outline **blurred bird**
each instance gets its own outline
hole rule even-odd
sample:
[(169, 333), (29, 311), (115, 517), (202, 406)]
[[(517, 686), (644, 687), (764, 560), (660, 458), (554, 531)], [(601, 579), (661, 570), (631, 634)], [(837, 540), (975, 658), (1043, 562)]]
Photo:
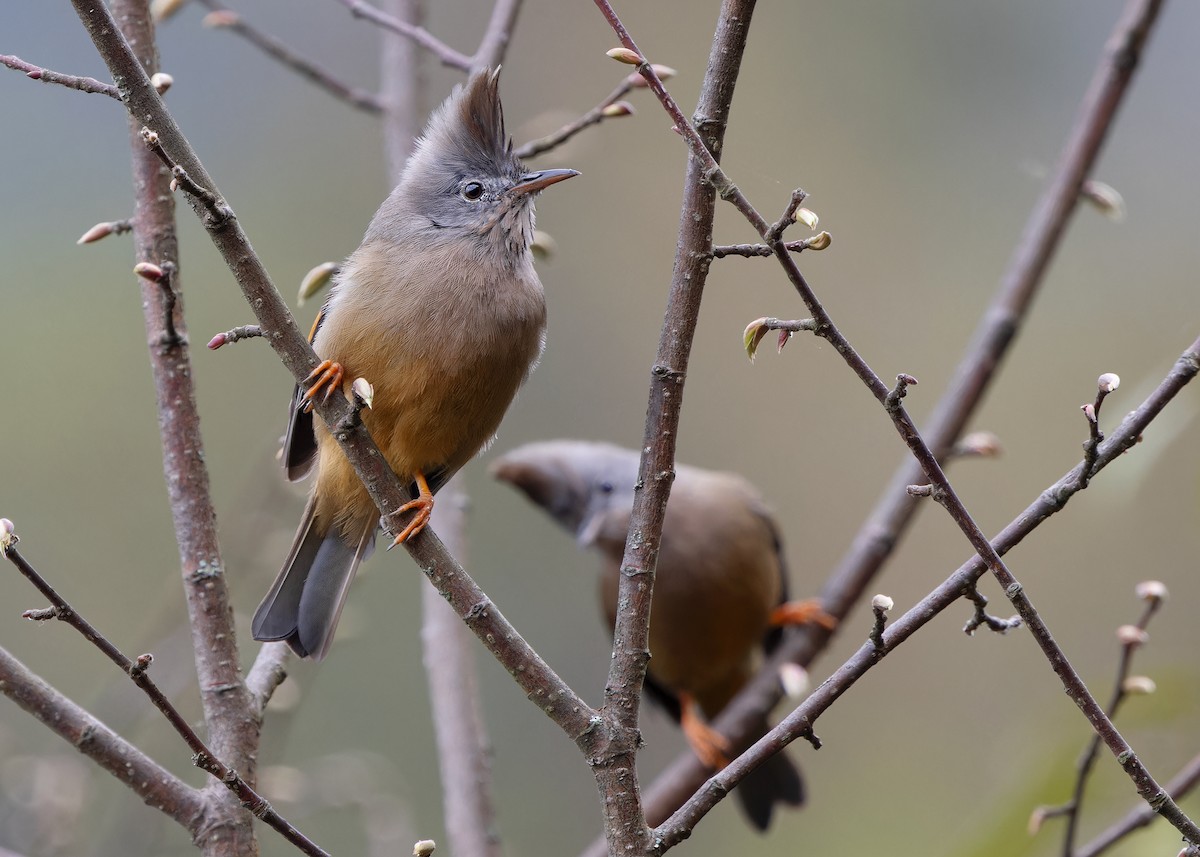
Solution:
[(372, 549), (380, 514), (327, 427), (312, 417), (312, 403), (340, 392), (348, 395), (354, 379), (365, 378), (374, 394), (362, 418), (393, 470), (414, 484), (414, 499), (399, 510), (413, 516), (393, 542), (397, 545), (418, 534), (429, 520), (434, 493), (493, 437), (507, 408), (540, 355), (544, 343), (545, 301), (529, 250), (534, 228), (534, 196), (543, 189), (578, 173), (562, 169), (528, 172), (514, 155), (504, 127), (497, 70), (476, 73), (433, 113), (395, 188), (371, 221), (361, 246), (347, 259), (309, 337), (322, 362), (296, 391), (283, 456), (288, 478), (297, 481), (316, 466), (316, 478), (289, 556), (252, 620), (254, 639), (285, 640), (297, 654), (320, 660), (327, 652), (356, 568)]
[[(778, 529), (759, 493), (740, 476), (677, 465), (663, 529), (651, 610), (647, 692), (678, 720), (696, 754), (712, 768), (724, 767), (733, 748), (694, 711), (697, 706), (706, 718), (714, 718), (753, 675), (757, 650), (771, 651), (779, 642), (781, 624), (816, 622), (830, 629), (837, 623), (813, 601), (787, 602), (785, 571)], [(640, 461), (638, 452), (602, 443), (558, 440), (524, 445), (502, 456), (490, 467), (493, 475), (521, 490), (575, 536), (581, 545), (595, 547), (603, 556), (599, 598), (611, 628), (616, 619), (620, 573)], [(736, 791), (751, 822), (762, 831), (768, 827), (775, 804), (802, 805), (805, 793), (798, 769), (780, 752), (744, 779)], [(769, 729), (765, 718), (739, 752), (762, 736)]]

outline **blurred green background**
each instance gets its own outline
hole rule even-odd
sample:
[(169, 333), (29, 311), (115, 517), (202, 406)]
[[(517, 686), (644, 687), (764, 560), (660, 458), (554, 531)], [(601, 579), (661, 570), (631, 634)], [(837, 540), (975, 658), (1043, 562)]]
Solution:
[[(1006, 264), (1122, 5), (1114, 0), (761, 3), (735, 101), (724, 164), (769, 219), (801, 185), (835, 242), (801, 266), (834, 317), (882, 377), (905, 371), (921, 379), (906, 404), (921, 419), (938, 396)], [(74, 246), (84, 229), (131, 212), (125, 113), (113, 100), (35, 83), (0, 69), (0, 366), (0, 514), (16, 521), (26, 555), (128, 653), (155, 652), (155, 672), (193, 716), (198, 711), (129, 240)], [(546, 355), (507, 418), (493, 450), (463, 472), (472, 500), (468, 567), (511, 620), (584, 697), (599, 704), (609, 650), (593, 596), (595, 563), (539, 512), (485, 476), (492, 455), (531, 440), (575, 435), (637, 446), (675, 240), (685, 148), (644, 91), (636, 115), (590, 130), (537, 164), (575, 166), (584, 175), (541, 198), (538, 220), (560, 249), (541, 269), (551, 313)], [(964, 606), (932, 622), (816, 724), (825, 748), (792, 747), (809, 777), (810, 804), (757, 839), (727, 801), (677, 853), (980, 855), (1056, 853), (1058, 824), (1029, 840), (1024, 823), (1035, 804), (1064, 800), (1087, 728), (1026, 634), (964, 636)], [(1085, 207), (1071, 227), (1032, 318), (972, 427), (998, 432), (1007, 450), (1001, 460), (955, 464), (952, 480), (984, 529), (993, 533), (1078, 460), (1086, 429), (1078, 409), (1104, 371), (1124, 379), (1102, 413), (1105, 426), (1135, 407), (1200, 331), (1196, 222), (1200, 6), (1169, 3), (1096, 174), (1124, 193), (1130, 216), (1118, 225)], [(679, 457), (694, 464), (740, 471), (759, 485), (784, 524), (795, 594), (815, 593), (906, 452), (881, 410), (828, 346), (806, 337), (747, 362), (740, 331), (755, 316), (806, 314), (773, 262), (731, 259), (714, 263), (687, 387)], [(1130, 702), (1119, 724), (1162, 781), (1197, 751), (1200, 717), (1197, 392), (1189, 387), (1130, 454), (1010, 557), (1013, 569), (1094, 691), (1106, 697), (1117, 649), (1113, 628), (1136, 617), (1135, 583), (1158, 577), (1173, 594), (1136, 666), (1158, 682), (1158, 695)], [(336, 854), (406, 854), (417, 837), (445, 838), (418, 635), (420, 575), (402, 551), (371, 560), (346, 610), (337, 644), (323, 665), (299, 664), (266, 724), (262, 760), (269, 797), (303, 829)], [(302, 82), (229, 33), (201, 28), (202, 9), (189, 7), (161, 31), (163, 65), (176, 79), (167, 101), (290, 302), (309, 267), (350, 253), (389, 187), (378, 122)], [(225, 560), (243, 628), (289, 545), (304, 490), (285, 485), (274, 459), (291, 381), (269, 349), (254, 341), (208, 353), (209, 336), (252, 319), (230, 276), (188, 210), (181, 205), (182, 282)], [(0, 703), (0, 845), (30, 855), (193, 854), (184, 834), (9, 703)], [(577, 751), (480, 649), (479, 667), (494, 758), (499, 830), (509, 854), (574, 855), (600, 831), (595, 784)], [(530, 0), (506, 63), (502, 88), (510, 130), (519, 142), (555, 128), (605, 96), (626, 71), (603, 55), (616, 41), (592, 4)], [(0, 576), (0, 644), (192, 783), (203, 779), (161, 719), (75, 632), (18, 618), (42, 601), (12, 570)], [(249, 0), (235, 5), (249, 19), (362, 87), (376, 84), (380, 34), (336, 4)], [(690, 114), (705, 65), (717, 4), (662, 0), (618, 8), (648, 57), (680, 70), (669, 86)], [(9, 2), (0, 11), (0, 50), (62, 72), (108, 77), (67, 3)], [(968, 557), (969, 548), (944, 514), (928, 508), (877, 585), (904, 610)], [(487, 21), (486, 3), (430, 3), (429, 29), (469, 53)], [(1132, 788), (1106, 755), (1083, 824), (1085, 839), (1135, 803)], [(647, 713), (642, 773), (650, 776), (685, 746), (665, 716)], [(856, 610), (813, 673), (818, 682), (867, 636), (870, 610)], [(1123, 855), (1175, 853), (1177, 837), (1164, 824), (1123, 844)], [(720, 209), (718, 242), (754, 240), (732, 208)], [(429, 61), (432, 102), (459, 78)], [(264, 855), (293, 853), (264, 829)]]

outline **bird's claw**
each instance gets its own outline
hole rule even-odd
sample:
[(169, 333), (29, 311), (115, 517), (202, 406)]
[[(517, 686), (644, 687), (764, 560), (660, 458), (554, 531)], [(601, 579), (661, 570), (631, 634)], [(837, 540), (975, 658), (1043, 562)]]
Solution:
[(430, 519), (434, 503), (433, 497), (420, 496), (400, 507), (394, 515), (398, 516), (412, 510), (416, 510), (412, 519), (396, 537), (388, 549), (389, 550), (406, 542), (420, 533), (425, 527)]
[(680, 725), (691, 747), (701, 761), (711, 769), (719, 771), (728, 765), (732, 748), (729, 740), (706, 723), (695, 709), (694, 701), (686, 695), (680, 695), (681, 713)]
[(838, 626), (838, 619), (825, 611), (821, 599), (805, 599), (807, 600), (789, 601), (779, 605), (770, 614), (769, 621), (772, 626), (781, 626), (815, 624), (827, 630), (832, 631)]
[(322, 401), (327, 401), (341, 385), (344, 375), (344, 371), (341, 364), (327, 359), (318, 364), (306, 378), (304, 383), (310, 385), (301, 400), (305, 411), (312, 411), (317, 395), (322, 395)]

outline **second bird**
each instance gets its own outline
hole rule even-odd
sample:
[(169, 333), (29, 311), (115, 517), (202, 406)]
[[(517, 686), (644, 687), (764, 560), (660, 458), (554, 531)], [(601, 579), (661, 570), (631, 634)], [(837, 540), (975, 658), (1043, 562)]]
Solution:
[(312, 345), (323, 362), (297, 391), (283, 453), (289, 479), (300, 479), (316, 466), (315, 480), (294, 544), (275, 582), (254, 614), (252, 629), (255, 640), (285, 640), (298, 655), (320, 659), (327, 653), (356, 568), (373, 547), (379, 512), (325, 424), (312, 416), (311, 405), (319, 397), (347, 394), (360, 376), (374, 387), (373, 401), (362, 419), (394, 471), (414, 483), (415, 499), (403, 509), (413, 515), (395, 543), (414, 537), (427, 523), (435, 491), (492, 439), (512, 399), (540, 355), (544, 343), (545, 299), (530, 253), (534, 224), (534, 196), (545, 187), (578, 174), (572, 170), (527, 171), (514, 155), (504, 125), (496, 71), (477, 72), (433, 113), (396, 187), (371, 221), (362, 244), (346, 261), (314, 326)]
[[(777, 642), (778, 624), (814, 621), (829, 627), (834, 623), (814, 602), (786, 602), (786, 574), (778, 529), (760, 495), (743, 477), (678, 464), (664, 522), (651, 609), (647, 692), (680, 722), (698, 756), (712, 767), (725, 765), (733, 748), (692, 710), (697, 706), (708, 719), (716, 716), (755, 673), (757, 653)], [(603, 557), (599, 597), (610, 628), (616, 619), (620, 573), (639, 470), (639, 453), (604, 443), (561, 440), (527, 444), (508, 453), (492, 464), (492, 474), (523, 491), (586, 546), (597, 548)], [(775, 804), (800, 805), (805, 796), (800, 773), (783, 753), (771, 757), (742, 781), (735, 792), (755, 827), (766, 830)], [(768, 723), (762, 720), (747, 746), (767, 731)]]

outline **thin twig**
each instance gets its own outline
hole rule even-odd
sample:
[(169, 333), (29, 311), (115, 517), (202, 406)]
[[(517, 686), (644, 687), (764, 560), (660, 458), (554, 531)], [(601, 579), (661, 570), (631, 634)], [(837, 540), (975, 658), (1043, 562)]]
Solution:
[(186, 828), (204, 815), (206, 803), (200, 791), (192, 788), (70, 699), (61, 694), (4, 649), (0, 647), (0, 692), (100, 767), (122, 782), (150, 806), (154, 806)]
[[(925, 435), (931, 447), (942, 456), (947, 454), (986, 392), (1029, 309), (1075, 209), (1081, 179), (1091, 171), (1126, 92), (1162, 3), (1151, 0), (1132, 0), (1109, 39), (1060, 156), (1057, 169), (1030, 216), (997, 291), (960, 362), (951, 383), (933, 410)], [(906, 487), (925, 476), (917, 462), (906, 456), (820, 594), (826, 610), (842, 619), (866, 592), (914, 516), (917, 501), (906, 494)], [(780, 664), (791, 661), (808, 666), (831, 638), (829, 631), (811, 626), (795, 630), (759, 674), (726, 708), (715, 725), (737, 741), (779, 701), (781, 694), (776, 676)], [(705, 781), (708, 773), (692, 754), (682, 754), (644, 792), (649, 816), (663, 818), (677, 807)]]
[(52, 611), (40, 613), (36, 618), (43, 620), (53, 617), (70, 625), (128, 676), (160, 712), (192, 752), (194, 765), (212, 775), (236, 796), (241, 805), (281, 834), (301, 851), (314, 857), (328, 857), (327, 853), (301, 833), (279, 814), (232, 768), (227, 765), (208, 746), (147, 673), (154, 657), (146, 653), (133, 660), (122, 652), (65, 600), (25, 558), (16, 547), (15, 542), (6, 546), (2, 553), (38, 590), (52, 605)]
[[(977, 553), (940, 585), (887, 627), (883, 635), (883, 649), (868, 641), (805, 700), (762, 739), (713, 778), (710, 784), (682, 797), (680, 808), (654, 832), (661, 852), (688, 837), (695, 824), (731, 789), (779, 747), (810, 734), (817, 718), (882, 659), (940, 613), (953, 604), (989, 570), (983, 559)], [(1137, 410), (1129, 415), (1102, 446), (1095, 465), (1098, 473), (1126, 452), (1163, 409), (1200, 371), (1200, 339), (1196, 340), (1180, 357), (1166, 377)], [(1046, 490), (991, 541), (997, 553), (1007, 553), (1047, 519), (1056, 514), (1079, 489), (1082, 462)], [(1174, 802), (1164, 795), (1146, 809), (1171, 819), (1176, 811)], [(728, 728), (738, 713), (726, 710), (712, 724), (724, 734), (733, 734)], [(664, 776), (668, 782), (685, 782), (690, 773), (678, 762)], [(594, 847), (585, 852), (589, 856), (603, 853)]]
[[(674, 463), (683, 392), (703, 291), (710, 266), (715, 198), (706, 163), (694, 157), (687, 164), (675, 261), (661, 335), (651, 373), (649, 397), (638, 479), (620, 577), (612, 659), (606, 685), (604, 713), (614, 721), (620, 743), (593, 770), (604, 799), (606, 837), (612, 854), (643, 854), (655, 847), (645, 817), (635, 771), (640, 701), (648, 658), (648, 631), (650, 606), (665, 510), (674, 473)], [(721, 153), (732, 100), (754, 8), (754, 0), (722, 0), (696, 114), (703, 134), (716, 157)], [(637, 51), (607, 0), (596, 0), (597, 7), (629, 48)], [(654, 70), (645, 62), (638, 69), (659, 96), (666, 93)], [(692, 127), (680, 118), (680, 126)]]
[[(720, 259), (733, 256), (749, 258), (758, 257), (771, 257), (774, 252), (770, 245), (762, 243), (746, 243), (730, 245), (714, 245), (712, 252), (713, 258)], [(809, 248), (814, 238), (785, 242), (784, 246), (790, 252), (799, 253)]]
[(589, 111), (549, 135), (527, 142), (515, 150), (516, 156), (522, 160), (531, 158), (552, 150), (561, 145), (583, 130), (597, 124), (614, 115), (627, 115), (632, 112), (632, 107), (626, 106), (627, 110), (614, 114), (607, 113), (608, 108), (616, 104), (633, 89), (633, 85), (627, 77), (606, 97)]
[(273, 59), (342, 101), (368, 113), (378, 114), (383, 109), (380, 100), (374, 94), (345, 83), (329, 70), (301, 55), (273, 36), (246, 22), (243, 17), (215, 0), (198, 0), (205, 6), (214, 11), (204, 20), (208, 26), (227, 29), (245, 39)]
[[(1129, 693), (1126, 684), (1132, 664), (1133, 655), (1145, 640), (1145, 633), (1150, 621), (1163, 604), (1163, 597), (1147, 597), (1140, 617), (1132, 627), (1135, 633), (1123, 632), (1128, 635), (1122, 642), (1112, 692), (1105, 710), (1110, 718), (1114, 718), (1118, 709)], [(1100, 745), (1100, 736), (1093, 733), (1078, 762), (1076, 780), (1071, 799), (1063, 808), (1063, 814), (1068, 818), (1064, 832), (1062, 852), (1065, 857), (1073, 857), (1085, 791), (1099, 753)], [(1090, 461), (1085, 457), (1083, 475), (1087, 475), (1094, 459), (1094, 452)]]
[(87, 93), (106, 95), (117, 100), (121, 100), (120, 93), (115, 85), (84, 76), (67, 75), (34, 65), (12, 55), (0, 55), (0, 64), (25, 73), (28, 78), (46, 83), (55, 84)]
[(440, 60), (442, 64), (465, 72), (472, 68), (472, 58), (454, 50), (421, 27), (409, 24), (393, 16), (387, 15), (363, 0), (339, 0), (356, 17), (362, 18), (411, 40), (428, 51)]
[[(1098, 857), (1127, 836), (1138, 829), (1148, 826), (1157, 819), (1158, 815), (1152, 807), (1141, 804), (1077, 851), (1074, 857)], [(1200, 755), (1196, 755), (1163, 788), (1176, 800), (1180, 800), (1200, 784)]]

